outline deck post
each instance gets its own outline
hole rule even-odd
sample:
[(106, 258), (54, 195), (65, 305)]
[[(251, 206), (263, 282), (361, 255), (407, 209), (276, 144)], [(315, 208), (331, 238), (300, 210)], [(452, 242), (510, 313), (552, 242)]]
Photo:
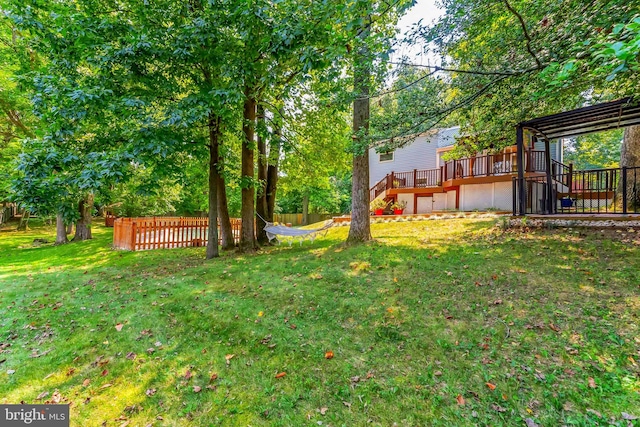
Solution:
[(513, 177), (512, 180), (512, 211), (513, 209), (512, 215), (515, 216), (517, 215), (516, 204), (517, 206), (517, 182), (515, 177)]
[(572, 192), (573, 171), (573, 163), (569, 163), (568, 168), (568, 177), (566, 182), (568, 187), (568, 197), (571, 198)]
[(517, 126), (516, 131), (517, 158), (518, 174), (518, 215), (522, 216), (525, 214), (526, 204), (526, 198), (524, 174), (524, 151), (523, 130), (522, 126)]
[(414, 188), (417, 187), (417, 169), (414, 169), (413, 172), (413, 186)]
[(395, 188), (395, 172), (392, 171), (390, 175), (391, 179), (391, 187), (389, 188)]
[(545, 164), (547, 184), (547, 193), (548, 197), (547, 206), (547, 210), (546, 208), (548, 214), (553, 214), (557, 204), (555, 199), (553, 190), (552, 173), (551, 169), (552, 167), (550, 148), (550, 144), (549, 140), (545, 136)]

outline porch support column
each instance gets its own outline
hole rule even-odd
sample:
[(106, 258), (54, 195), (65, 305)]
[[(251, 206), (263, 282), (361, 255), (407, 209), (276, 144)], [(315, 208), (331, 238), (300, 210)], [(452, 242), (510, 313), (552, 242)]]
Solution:
[(547, 186), (547, 214), (553, 214), (556, 206), (556, 201), (553, 192), (551, 156), (550, 149), (550, 141), (545, 137), (545, 163)]
[(524, 161), (524, 147), (523, 130), (522, 126), (517, 126), (516, 131), (517, 158), (518, 176), (518, 201), (517, 199), (518, 206), (517, 213), (521, 216), (525, 215), (526, 203), (526, 195), (524, 175), (524, 170), (525, 166)]

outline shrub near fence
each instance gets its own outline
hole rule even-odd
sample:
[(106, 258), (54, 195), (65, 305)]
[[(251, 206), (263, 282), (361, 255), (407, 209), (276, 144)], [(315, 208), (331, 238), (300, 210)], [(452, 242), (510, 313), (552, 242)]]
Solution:
[[(141, 218), (119, 218), (114, 221), (114, 247), (119, 249), (136, 250), (156, 249), (161, 248), (192, 247), (206, 246), (208, 239), (208, 218), (178, 217), (145, 217)], [(230, 219), (235, 242), (239, 243), (241, 224), (241, 219)]]

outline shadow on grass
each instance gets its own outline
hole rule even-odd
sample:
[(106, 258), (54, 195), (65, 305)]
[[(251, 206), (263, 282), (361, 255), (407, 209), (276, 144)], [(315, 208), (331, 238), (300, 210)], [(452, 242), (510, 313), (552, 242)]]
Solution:
[[(593, 424), (596, 416), (586, 409), (599, 410), (605, 420), (640, 405), (636, 369), (627, 356), (634, 354), (639, 300), (631, 278), (638, 272), (638, 258), (627, 256), (636, 249), (618, 242), (564, 232), (502, 233), (488, 221), (451, 220), (373, 225), (374, 243), (345, 247), (346, 228), (337, 228), (313, 244), (273, 247), (254, 255), (229, 255), (213, 261), (203, 261), (203, 249), (164, 250), (122, 254), (103, 249), (108, 239), (95, 242), (108, 260), (84, 270), (77, 262), (77, 253), (59, 254), (59, 263), (72, 266), (63, 280), (52, 281), (52, 273), (16, 277), (12, 284), (3, 278), (3, 298), (15, 303), (0, 307), (5, 329), (15, 335), (6, 369), (21, 368), (0, 387), (0, 395), (31, 402), (40, 392), (57, 390), (75, 402), (72, 414), (81, 425), (96, 425), (123, 416), (143, 425), (160, 415), (168, 425), (209, 424), (301, 425), (310, 422), (355, 425), (368, 423), (422, 425), (520, 425), (529, 416), (542, 425)], [(54, 350), (38, 359), (28, 357), (35, 347)], [(38, 344), (47, 325), (54, 333), (51, 339)], [(99, 355), (111, 360), (105, 366), (92, 366)], [(23, 272), (28, 272), (28, 259), (15, 258)], [(464, 407), (457, 403), (458, 394), (466, 399)], [(326, 360), (325, 352), (332, 351), (336, 357)], [(136, 354), (135, 360), (126, 359), (130, 351)], [(124, 410), (138, 404), (142, 409)]]

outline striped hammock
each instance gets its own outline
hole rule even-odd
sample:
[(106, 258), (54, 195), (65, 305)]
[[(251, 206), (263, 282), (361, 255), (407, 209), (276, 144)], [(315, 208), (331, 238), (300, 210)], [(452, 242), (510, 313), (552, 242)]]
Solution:
[(333, 220), (328, 220), (321, 228), (313, 229), (306, 229), (294, 228), (281, 225), (276, 225), (265, 221), (266, 225), (264, 229), (270, 242), (277, 237), (282, 237), (289, 243), (290, 247), (294, 241), (298, 240), (301, 246), (304, 240), (309, 239), (312, 243), (319, 234), (325, 235), (328, 230), (333, 224)]

